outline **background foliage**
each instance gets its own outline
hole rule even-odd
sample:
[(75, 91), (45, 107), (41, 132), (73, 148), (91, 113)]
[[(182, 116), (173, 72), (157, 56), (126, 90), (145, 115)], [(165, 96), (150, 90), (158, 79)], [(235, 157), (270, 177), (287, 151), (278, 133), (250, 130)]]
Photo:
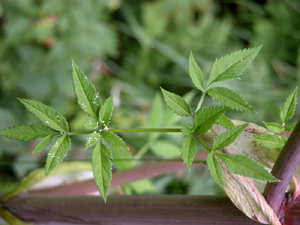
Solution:
[[(278, 121), (278, 107), (299, 82), (300, 76), (300, 4), (296, 1), (228, 1), (194, 0), (179, 1), (169, 0), (136, 1), (106, 0), (101, 1), (59, 0), (5, 0), (0, 3), (0, 129), (15, 125), (30, 124), (36, 121), (15, 98), (27, 98), (42, 101), (56, 109), (66, 116), (72, 129), (82, 129), (82, 124), (87, 121), (77, 105), (71, 83), (71, 58), (75, 61), (95, 85), (103, 99), (113, 93), (116, 108), (110, 127), (121, 128), (146, 127), (180, 127), (180, 122), (161, 103), (161, 95), (157, 95), (159, 86), (183, 96), (194, 88), (188, 76), (188, 59), (191, 49), (197, 62), (206, 75), (215, 58), (239, 49), (263, 45), (258, 56), (243, 76), (242, 81), (223, 83), (245, 97), (248, 102), (259, 113), (228, 113), (229, 117), (263, 125), (262, 121)], [(153, 180), (146, 180), (122, 187), (125, 193), (145, 192), (203, 194), (214, 194), (221, 191), (209, 177), (205, 167), (201, 166), (189, 173), (185, 171), (160, 177)], [(33, 155), (31, 153), (36, 143), (25, 143), (0, 137), (0, 179), (2, 191), (20, 179), (29, 171), (44, 164), (46, 151)], [(131, 151), (125, 153), (116, 149), (113, 155), (122, 154), (118, 158), (128, 158), (142, 150), (138, 156), (160, 158), (169, 158), (178, 155), (182, 137), (177, 135), (139, 134), (123, 134), (125, 141), (130, 145)], [(91, 156), (90, 151), (84, 151), (84, 139), (79, 137), (72, 145), (71, 153), (67, 156), (69, 160), (90, 160)], [(122, 161), (114, 161), (116, 169), (123, 170), (145, 162), (141, 160), (130, 163)], [(194, 94), (200, 97), (200, 93), (188, 93), (187, 98)], [(205, 100), (204, 105), (210, 105), (213, 103)], [(300, 118), (298, 110), (294, 118)]]

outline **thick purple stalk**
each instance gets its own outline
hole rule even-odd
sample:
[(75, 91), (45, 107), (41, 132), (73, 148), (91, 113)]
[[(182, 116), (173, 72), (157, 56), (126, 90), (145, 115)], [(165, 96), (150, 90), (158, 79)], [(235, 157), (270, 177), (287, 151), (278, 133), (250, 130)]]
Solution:
[(300, 120), (290, 136), (278, 157), (273, 167), (272, 172), (273, 175), (280, 180), (280, 182), (274, 183), (267, 183), (264, 192), (266, 199), (271, 207), (272, 207), (277, 216), (279, 216), (280, 211), (285, 195), (286, 190), (291, 179), (300, 161)]
[(19, 218), (31, 224), (102, 224), (125, 225), (123, 224), (137, 225), (141, 224), (146, 225), (151, 225), (155, 224), (166, 225), (174, 224), (205, 225), (219, 224), (226, 225), (238, 224), (247, 225), (255, 225), (260, 224), (246, 217), (242, 212), (238, 210), (226, 196), (199, 196), (177, 195), (144, 195), (116, 196), (109, 196), (106, 205), (99, 196), (63, 196), (24, 194), (15, 197), (4, 203), (4, 208)]

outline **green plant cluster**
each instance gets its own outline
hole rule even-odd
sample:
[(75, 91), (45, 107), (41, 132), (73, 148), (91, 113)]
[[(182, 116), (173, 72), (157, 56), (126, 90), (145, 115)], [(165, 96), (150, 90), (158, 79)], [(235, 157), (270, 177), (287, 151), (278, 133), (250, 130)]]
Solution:
[[(269, 1), (259, 3), (248, 0), (244, 1), (223, 2), (204, 0), (175, 1), (171, 0), (139, 1), (114, 1), (22, 0), (11, 1), (5, 0), (0, 3), (0, 56), (1, 60), (0, 75), (0, 129), (15, 125), (21, 125), (35, 120), (26, 110), (14, 101), (17, 97), (41, 101), (61, 112), (69, 122), (69, 127), (75, 130), (82, 129), (82, 123), (88, 119), (75, 103), (69, 76), (71, 69), (69, 61), (72, 57), (100, 92), (98, 95), (108, 97), (110, 92), (114, 93), (115, 102), (114, 117), (110, 124), (120, 127), (177, 127), (181, 122), (188, 123), (189, 119), (185, 118), (181, 119), (162, 105), (160, 95), (156, 93), (158, 85), (181, 96), (186, 93), (187, 104), (196, 109), (198, 102), (192, 101), (193, 87), (188, 76), (182, 76), (188, 72), (188, 54), (191, 49), (204, 74), (210, 70), (210, 66), (216, 57), (231, 51), (251, 46), (258, 46), (263, 43), (264, 47), (242, 81), (224, 83), (221, 88), (228, 88), (243, 95), (259, 114), (228, 112), (229, 117), (259, 123), (264, 120), (275, 121), (278, 117), (276, 109), (290, 90), (299, 82), (299, 4), (295, 1)], [(32, 169), (42, 165), (46, 155), (41, 152), (32, 157), (31, 153), (37, 142), (24, 143), (16, 142), (0, 137), (1, 181), (8, 180), (16, 181)], [(176, 134), (152, 134), (121, 134), (131, 146), (133, 151), (112, 151), (120, 158), (132, 158), (139, 159), (144, 155), (152, 157), (169, 158), (180, 154), (180, 136)], [(85, 138), (78, 137), (72, 141), (72, 151), (66, 159), (88, 159), (90, 155), (89, 151), (81, 152)], [(180, 185), (189, 185), (188, 190), (204, 190), (209, 188), (200, 188), (199, 176), (193, 173), (193, 178)], [(115, 160), (114, 164), (118, 169), (132, 167), (142, 161), (123, 162)], [(165, 186), (172, 182), (174, 176), (170, 175), (157, 181)], [(208, 98), (203, 104), (210, 106), (215, 103)], [(150, 187), (152, 183), (147, 180), (143, 186)], [(264, 98), (258, 99), (254, 93), (260, 93)], [(131, 193), (130, 188), (126, 188), (126, 193)], [(212, 86), (210, 93), (214, 95)]]

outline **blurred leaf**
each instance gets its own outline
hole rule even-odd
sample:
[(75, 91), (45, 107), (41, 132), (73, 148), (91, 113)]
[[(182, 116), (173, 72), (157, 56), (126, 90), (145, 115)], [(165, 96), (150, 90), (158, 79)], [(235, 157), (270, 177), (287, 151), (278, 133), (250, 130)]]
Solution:
[(285, 143), (284, 139), (281, 138), (276, 135), (268, 134), (262, 134), (253, 138), (256, 142), (264, 147), (270, 148), (279, 147), (283, 146)]
[(160, 157), (167, 158), (171, 158), (180, 156), (180, 148), (178, 145), (171, 142), (163, 141), (156, 141), (152, 144), (151, 149), (152, 147), (152, 152), (156, 155)]

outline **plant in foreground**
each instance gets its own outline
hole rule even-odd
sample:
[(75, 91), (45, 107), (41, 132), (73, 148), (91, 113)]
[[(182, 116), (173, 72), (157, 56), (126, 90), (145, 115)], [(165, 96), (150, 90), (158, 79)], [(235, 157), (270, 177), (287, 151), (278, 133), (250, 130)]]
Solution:
[[(254, 184), (252, 180), (264, 182), (276, 182), (280, 181), (267, 171), (269, 159), (262, 157), (258, 154), (255, 158), (250, 154), (254, 147), (244, 142), (251, 140), (253, 145), (252, 137), (259, 145), (258, 150), (262, 150), (265, 147), (269, 148), (282, 147), (286, 140), (286, 136), (279, 137), (270, 133), (268, 134), (263, 130), (259, 136), (255, 133), (247, 138), (240, 137), (241, 133), (248, 134), (255, 125), (231, 120), (225, 116), (226, 112), (231, 109), (247, 112), (256, 112), (241, 96), (229, 88), (216, 86), (217, 82), (239, 79), (245, 69), (253, 60), (261, 49), (261, 46), (250, 49), (241, 50), (217, 59), (212, 66), (206, 84), (204, 84), (204, 77), (191, 52), (189, 62), (189, 75), (196, 88), (202, 92), (197, 108), (193, 110), (184, 98), (161, 88), (162, 94), (166, 105), (180, 117), (191, 117), (191, 124), (182, 124), (181, 128), (157, 128), (123, 129), (110, 128), (109, 124), (114, 111), (113, 96), (108, 97), (103, 103), (96, 89), (74, 62), (72, 60), (72, 74), (73, 88), (79, 105), (90, 117), (85, 125), (86, 131), (70, 131), (67, 120), (56, 110), (40, 102), (26, 99), (19, 99), (24, 106), (46, 126), (30, 125), (16, 126), (1, 130), (0, 134), (9, 138), (25, 141), (30, 141), (41, 138), (32, 153), (39, 152), (51, 144), (46, 163), (46, 177), (58, 165), (62, 162), (71, 146), (71, 135), (88, 135), (85, 148), (93, 147), (92, 162), (94, 177), (99, 191), (105, 202), (112, 177), (112, 162), (113, 156), (110, 145), (124, 152), (128, 147), (120, 136), (115, 133), (124, 132), (181, 132), (183, 136), (181, 151), (182, 160), (189, 170), (195, 157), (196, 151), (196, 142), (200, 143), (207, 150), (207, 166), (213, 179), (220, 185), (235, 204), (248, 216), (262, 222), (270, 222), (274, 224), (279, 224), (278, 219), (266, 202)], [(286, 101), (280, 112), (280, 117), (283, 125), (265, 122), (267, 129), (276, 134), (293, 129), (294, 125), (286, 126), (286, 123), (293, 115), (297, 100), (296, 88)], [(206, 107), (201, 106), (207, 94), (221, 105)], [(238, 144), (243, 144), (237, 148)]]

